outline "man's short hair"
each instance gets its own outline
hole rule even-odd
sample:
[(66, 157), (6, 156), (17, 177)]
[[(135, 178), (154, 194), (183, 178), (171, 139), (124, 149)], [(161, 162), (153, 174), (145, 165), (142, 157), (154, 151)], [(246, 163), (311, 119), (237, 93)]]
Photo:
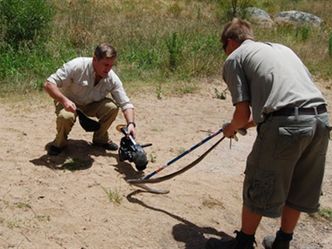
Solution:
[(117, 57), (117, 52), (114, 47), (107, 43), (103, 43), (99, 45), (98, 45), (95, 50), (94, 55), (95, 56), (97, 60), (108, 58), (112, 59)]
[(251, 27), (251, 25), (248, 21), (239, 19), (240, 18), (234, 18), (233, 20), (225, 24), (223, 32), (222, 32), (220, 41), (224, 44), (226, 44), (228, 39), (232, 39), (240, 43), (247, 39), (251, 39), (254, 40), (254, 36), (253, 31)]

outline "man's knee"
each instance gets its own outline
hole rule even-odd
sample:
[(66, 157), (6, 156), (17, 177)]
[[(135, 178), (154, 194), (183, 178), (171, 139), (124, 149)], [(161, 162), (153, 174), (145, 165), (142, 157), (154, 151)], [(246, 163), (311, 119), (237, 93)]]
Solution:
[(117, 115), (119, 111), (119, 107), (117, 105), (110, 101), (110, 102), (105, 103), (104, 107), (103, 108), (103, 112), (106, 113), (111, 116), (117, 116)]
[(57, 116), (57, 122), (64, 123), (74, 124), (76, 117), (75, 119), (75, 114), (71, 112), (65, 111), (64, 109), (60, 111)]

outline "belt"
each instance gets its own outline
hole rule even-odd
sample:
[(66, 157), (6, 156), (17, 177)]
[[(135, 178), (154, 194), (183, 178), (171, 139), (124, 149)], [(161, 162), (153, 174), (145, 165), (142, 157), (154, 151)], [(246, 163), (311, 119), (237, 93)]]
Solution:
[[(316, 107), (304, 108), (298, 108), (298, 115), (312, 115), (321, 114), (327, 112), (326, 106), (327, 105), (323, 104)], [(270, 115), (275, 116), (295, 116), (296, 114), (296, 109), (295, 107), (289, 108), (291, 107), (287, 107), (280, 109), (271, 113), (270, 114)]]

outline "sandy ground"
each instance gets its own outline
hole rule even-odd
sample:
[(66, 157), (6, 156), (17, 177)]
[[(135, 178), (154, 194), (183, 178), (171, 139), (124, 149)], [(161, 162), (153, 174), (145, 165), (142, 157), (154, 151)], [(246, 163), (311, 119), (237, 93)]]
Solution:
[[(51, 99), (43, 93), (0, 100), (0, 187), (0, 248), (13, 248), (124, 249), (136, 248), (153, 249), (203, 249), (208, 238), (232, 235), (235, 229), (239, 229), (241, 209), (241, 193), (245, 161), (257, 132), (253, 129), (249, 131), (247, 136), (242, 137), (230, 147), (229, 140), (224, 140), (201, 162), (190, 170), (168, 181), (150, 186), (155, 188), (171, 190), (169, 194), (158, 195), (145, 192), (128, 184), (125, 179), (141, 177), (132, 164), (118, 161), (117, 153), (107, 152), (91, 145), (91, 133), (85, 133), (77, 122), (70, 135), (69, 147), (58, 157), (47, 156), (45, 146), (54, 139), (55, 131), (55, 117)], [(202, 86), (200, 92), (179, 97), (169, 96), (158, 100), (154, 90), (131, 94), (131, 98), (136, 106), (138, 133), (137, 142), (142, 143), (153, 143), (145, 149), (150, 161), (145, 172), (149, 173), (208, 136), (208, 130), (216, 131), (230, 118), (233, 110), (229, 97), (225, 100), (214, 98), (214, 88), (222, 90), (222, 86), (209, 83)], [(303, 214), (297, 228), (292, 248), (305, 249), (332, 248), (332, 224), (324, 218)], [(329, 148), (324, 186), (321, 201), (322, 208), (332, 208), (332, 154)], [(174, 172), (194, 160), (212, 145), (218, 138), (214, 138), (158, 174), (160, 176)], [(279, 219), (270, 219), (264, 218), (256, 234), (257, 248), (262, 248), (261, 241), (266, 234), (274, 234), (279, 227)], [(109, 131), (114, 141), (118, 142), (123, 135), (115, 130), (115, 125), (123, 123), (123, 118), (121, 114)], [(332, 91), (321, 87), (331, 106)]]

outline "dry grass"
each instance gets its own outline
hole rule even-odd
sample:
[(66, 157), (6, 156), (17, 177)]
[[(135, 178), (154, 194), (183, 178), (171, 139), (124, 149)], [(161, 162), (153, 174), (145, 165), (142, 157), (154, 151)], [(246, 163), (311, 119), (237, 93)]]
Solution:
[[(153, 89), (159, 98), (175, 88), (175, 94), (191, 93), (200, 89), (193, 83), (202, 79), (220, 77), (220, 70), (225, 57), (220, 47), (219, 36), (224, 24), (227, 19), (225, 7), (227, 1), (217, 0), (197, 0), (193, 1), (185, 0), (158, 0), (154, 1), (144, 0), (52, 0), (55, 6), (56, 14), (49, 42), (45, 46), (45, 54), (42, 59), (38, 53), (29, 62), (29, 67), (25, 67), (23, 61), (20, 65), (24, 70), (7, 68), (12, 64), (9, 60), (6, 65), (2, 65), (3, 70), (13, 71), (15, 76), (4, 79), (2, 88), (6, 87), (10, 88), (14, 86), (22, 91), (29, 91), (39, 89), (47, 76), (51, 73), (65, 61), (77, 56), (91, 56), (97, 43), (110, 42), (115, 46), (119, 54), (118, 65), (115, 69), (129, 90), (137, 91), (138, 88), (149, 87)], [(332, 60), (328, 50), (328, 40), (332, 33), (332, 20), (331, 16), (332, 8), (327, 0), (312, 1), (306, 0), (284, 0), (278, 1), (256, 0), (242, 0), (252, 3), (273, 15), (280, 11), (295, 9), (310, 12), (319, 16), (325, 21), (325, 26), (318, 30), (279, 28), (268, 30), (254, 26), (257, 39), (266, 41), (279, 42), (289, 46), (296, 51), (315, 76), (326, 79), (332, 76), (329, 66)], [(173, 43), (168, 43), (176, 33), (177, 40)], [(13, 58), (10, 53), (7, 59)], [(9, 92), (5, 88), (3, 92)]]

